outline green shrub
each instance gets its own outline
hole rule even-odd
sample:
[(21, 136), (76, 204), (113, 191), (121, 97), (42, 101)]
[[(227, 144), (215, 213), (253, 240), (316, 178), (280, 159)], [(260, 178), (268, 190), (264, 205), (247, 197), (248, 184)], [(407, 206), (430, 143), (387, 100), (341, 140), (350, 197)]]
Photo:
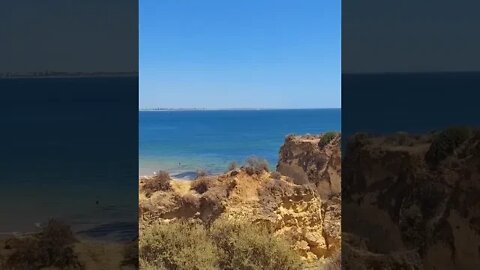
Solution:
[(172, 185), (171, 187), (170, 182), (172, 180), (169, 173), (165, 171), (158, 171), (154, 176), (145, 180), (145, 184), (143, 186), (143, 192), (144, 190), (146, 196), (149, 197), (154, 193), (158, 191), (167, 191), (172, 189)]
[(439, 132), (433, 136), (432, 142), (429, 149), (426, 154), (425, 159), (428, 164), (434, 167), (453, 153), (455, 149), (468, 139), (471, 135), (471, 129), (464, 127), (452, 127)]
[(172, 223), (168, 224), (155, 224), (147, 228), (142, 232), (139, 243), (140, 269), (167, 269), (190, 270), (206, 270), (217, 269), (218, 261), (217, 249), (208, 236), (206, 231), (203, 226), (184, 223)]
[(210, 229), (210, 235), (217, 246), (220, 250), (220, 256), (219, 261), (220, 269), (231, 270), (241, 269), (262, 270), (279, 270), (302, 269), (302, 264), (299, 256), (290, 246), (285, 240), (275, 236), (270, 232), (263, 228), (255, 225), (219, 219), (215, 221)]
[(79, 262), (77, 257), (74, 253), (73, 244), (77, 241), (74, 236), (69, 226), (61, 222), (52, 219), (48, 222), (47, 226), (43, 228), (41, 232), (33, 235), (7, 240), (12, 245), (8, 247), (15, 251), (6, 259), (5, 265), (7, 269), (40, 269), (50, 267), (55, 267), (61, 269), (85, 269)]
[(155, 224), (142, 231), (139, 244), (139, 253), (140, 269), (154, 270), (163, 269), (192, 270), (209, 269), (235, 270), (239, 269), (260, 270), (285, 270), (302, 269), (302, 264), (299, 256), (284, 239), (277, 237), (262, 227), (248, 223), (241, 223), (218, 218), (207, 231), (202, 225), (177, 222), (162, 224)]
[(169, 173), (165, 171), (158, 171), (154, 176), (145, 180), (145, 184), (143, 186), (143, 190), (148, 198), (150, 195), (158, 191), (166, 191), (171, 190), (171, 185), (170, 183), (171, 179)]
[(339, 133), (335, 132), (331, 131), (332, 132), (327, 132), (322, 135), (320, 139), (319, 145), (322, 147), (325, 146), (331, 142), (338, 134)]
[(246, 160), (245, 165), (245, 170), (249, 175), (253, 175), (254, 173), (259, 174), (260, 174), (265, 171), (265, 172), (269, 172), (269, 166), (268, 162), (264, 159), (259, 158), (254, 156), (251, 156)]

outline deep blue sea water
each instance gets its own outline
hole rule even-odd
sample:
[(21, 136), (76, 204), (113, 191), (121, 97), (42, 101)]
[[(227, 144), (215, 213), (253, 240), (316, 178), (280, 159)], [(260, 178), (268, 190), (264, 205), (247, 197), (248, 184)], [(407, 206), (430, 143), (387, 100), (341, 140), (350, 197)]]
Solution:
[(140, 154), (140, 175), (149, 175), (158, 170), (166, 170), (175, 175), (179, 174), (189, 176), (198, 169), (204, 169), (212, 173), (224, 171), (227, 166), (232, 160), (240, 164), (251, 155), (267, 159), (271, 167), (274, 168), (278, 159), (278, 153), (286, 135), (291, 134), (316, 134), (327, 131), (340, 131), (341, 123), (340, 124), (341, 114), (340, 109), (305, 109), (303, 110), (250, 110), (184, 111), (142, 111), (139, 116), (140, 136), (139, 150)]
[(365, 132), (375, 134), (388, 134), (401, 131), (411, 133), (423, 134), (453, 126), (480, 126), (479, 110), (480, 88), (480, 72), (442, 72), (438, 73), (405, 73), (365, 74), (342, 74), (342, 105), (344, 109), (342, 115), (342, 134), (344, 139), (358, 132)]
[(40, 78), (0, 79), (0, 87), (2, 94), (0, 101), (0, 150), (0, 237), (15, 231), (21, 232), (37, 230), (38, 224), (43, 224), (50, 218), (59, 219), (71, 225), (75, 231), (88, 230), (84, 235), (100, 235), (91, 232), (98, 228), (107, 233), (107, 238), (115, 234), (119, 237), (129, 233), (133, 238), (137, 233), (138, 185), (138, 77), (100, 77), (80, 78)]

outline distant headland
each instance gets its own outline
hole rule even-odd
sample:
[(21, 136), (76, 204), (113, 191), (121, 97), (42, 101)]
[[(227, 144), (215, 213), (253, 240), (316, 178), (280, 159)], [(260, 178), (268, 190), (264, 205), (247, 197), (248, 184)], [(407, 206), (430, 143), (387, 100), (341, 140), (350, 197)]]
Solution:
[(39, 72), (4, 72), (0, 73), (0, 79), (7, 79), (30, 78), (72, 78), (93, 77), (131, 77), (138, 76), (138, 72), (71, 72), (49, 71), (41, 71)]

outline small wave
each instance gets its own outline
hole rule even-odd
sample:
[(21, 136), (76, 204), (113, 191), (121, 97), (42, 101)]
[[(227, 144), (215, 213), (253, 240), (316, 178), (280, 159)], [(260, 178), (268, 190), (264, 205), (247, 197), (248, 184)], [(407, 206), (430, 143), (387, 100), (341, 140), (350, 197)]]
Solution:
[(183, 179), (192, 180), (196, 178), (197, 174), (197, 172), (193, 171), (186, 171), (184, 172), (176, 173), (172, 173), (172, 176), (176, 178)]
[(107, 240), (108, 239), (116, 241), (130, 241), (136, 239), (138, 236), (138, 227), (136, 223), (126, 222), (117, 222), (113, 223), (102, 224), (85, 230), (77, 231), (77, 234), (86, 236), (86, 237), (98, 239), (103, 239)]

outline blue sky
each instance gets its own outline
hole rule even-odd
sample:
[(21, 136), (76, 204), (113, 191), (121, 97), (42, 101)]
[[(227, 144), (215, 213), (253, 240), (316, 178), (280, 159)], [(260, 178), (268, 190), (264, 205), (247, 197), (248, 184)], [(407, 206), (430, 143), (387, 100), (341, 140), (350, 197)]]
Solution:
[(140, 108), (162, 107), (181, 108), (339, 108), (341, 103), (340, 74), (341, 31), (340, 0), (322, 0), (244, 0), (240, 1), (206, 0), (199, 1), (193, 0), (140, 0)]

